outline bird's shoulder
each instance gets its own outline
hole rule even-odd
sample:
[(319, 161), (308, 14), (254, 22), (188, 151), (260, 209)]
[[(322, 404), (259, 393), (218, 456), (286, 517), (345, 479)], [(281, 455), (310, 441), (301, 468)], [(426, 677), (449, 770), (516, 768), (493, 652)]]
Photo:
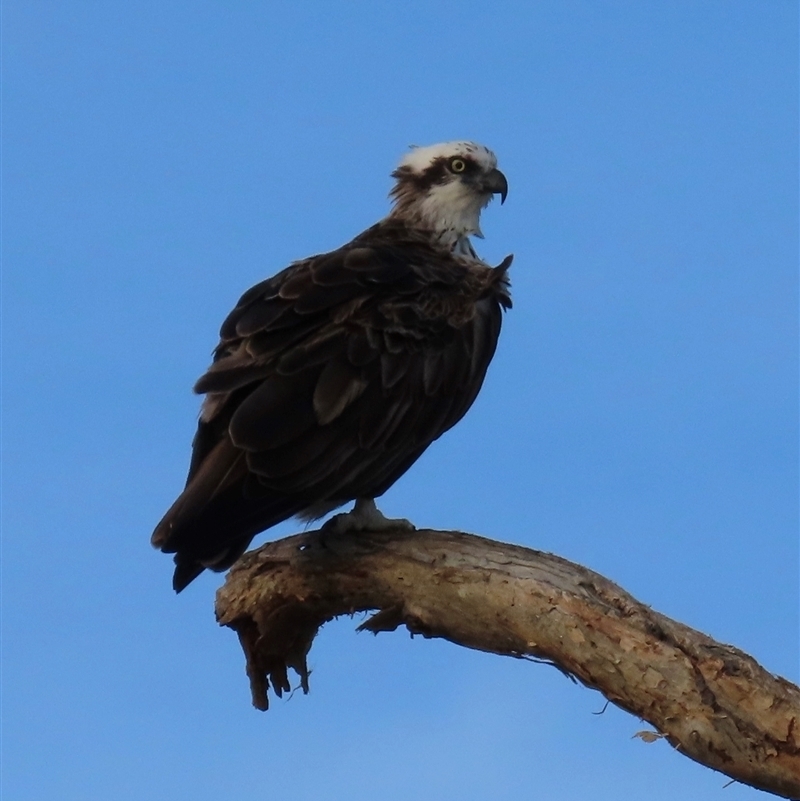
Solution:
[(246, 291), (223, 323), (211, 366), (195, 385), (196, 393), (218, 395), (207, 400), (203, 416), (212, 414), (226, 397), (274, 372), (289, 374), (347, 353), (347, 359), (354, 364), (365, 363), (386, 349), (394, 350), (443, 343), (478, 314), (497, 316), (501, 306), (509, 306), (507, 270), (510, 256), (497, 268), (456, 256), (434, 246), (424, 233), (385, 219), (338, 249), (299, 261)]
[(454, 256), (446, 250), (436, 247), (424, 233), (390, 220), (384, 220), (368, 229), (341, 248), (298, 261), (246, 291), (222, 324), (215, 358), (224, 358), (244, 340), (272, 335), (276, 346), (285, 338), (299, 336), (324, 322), (341, 323), (347, 320), (370, 320), (379, 325), (380, 310), (389, 314), (393, 308), (416, 311), (422, 316), (448, 316), (448, 311), (461, 317), (464, 307), (489, 294), (496, 294), (501, 305), (508, 305), (506, 263), (495, 269), (479, 262)]

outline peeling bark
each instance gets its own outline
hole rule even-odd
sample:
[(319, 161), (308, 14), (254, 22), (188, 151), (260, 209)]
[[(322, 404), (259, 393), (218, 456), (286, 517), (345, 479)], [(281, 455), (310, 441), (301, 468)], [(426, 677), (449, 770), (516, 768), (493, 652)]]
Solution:
[(459, 532), (422, 530), (336, 535), (309, 532), (273, 542), (245, 555), (233, 568), (216, 598), (217, 621), (236, 630), (245, 653), (254, 706), (267, 710), (269, 687), (279, 696), (290, 689), (288, 668), (298, 673), (303, 691), (308, 692), (307, 655), (320, 625), (340, 615), (369, 610), (378, 611), (358, 628), (378, 633), (405, 625), (411, 632), (502, 655), (545, 660), (591, 688), (599, 690), (609, 701), (652, 724), (675, 748), (691, 758), (738, 781), (786, 798), (800, 798), (800, 688), (764, 670), (748, 655), (655, 612), (600, 575), (560, 557)]

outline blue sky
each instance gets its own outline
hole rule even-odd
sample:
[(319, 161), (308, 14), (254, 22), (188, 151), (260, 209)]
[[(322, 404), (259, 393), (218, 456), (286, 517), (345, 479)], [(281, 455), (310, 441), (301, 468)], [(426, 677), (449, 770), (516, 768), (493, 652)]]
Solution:
[[(3, 174), (4, 389), (3, 478), (3, 790), (14, 800), (273, 797), (282, 799), (547, 798), (750, 799), (760, 795), (687, 761), (664, 744), (630, 739), (644, 724), (603, 701), (553, 670), (406, 636), (354, 634), (357, 619), (326, 626), (310, 655), (312, 693), (276, 703), (266, 715), (253, 711), (236, 636), (213, 622), (213, 598), (221, 577), (205, 575), (178, 598), (170, 591), (171, 560), (149, 548), (149, 533), (183, 484), (198, 403), (190, 388), (208, 362), (220, 322), (244, 289), (295, 259), (345, 242), (387, 212), (388, 174), (408, 145), (471, 137), (495, 149), (511, 187), (507, 204), (487, 209), (479, 251), (494, 263), (511, 251), (514, 300), (486, 386), (471, 412), (383, 498), (382, 510), (428, 527), (457, 528), (561, 554), (613, 578), (645, 603), (752, 654), (771, 671), (798, 680), (798, 163), (798, 8), (790, 0), (327, 3), (17, 2), (4, 3)], [(269, 536), (298, 530), (289, 522)]]

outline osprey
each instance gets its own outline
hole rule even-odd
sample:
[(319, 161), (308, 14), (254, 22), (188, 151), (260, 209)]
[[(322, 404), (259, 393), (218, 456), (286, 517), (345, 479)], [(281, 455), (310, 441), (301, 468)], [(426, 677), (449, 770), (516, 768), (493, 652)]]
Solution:
[(339, 530), (411, 527), (410, 522), (385, 519), (372, 500), (384, 493), (420, 456), (430, 444), (461, 419), (475, 400), (496, 347), (503, 309), (511, 306), (507, 273), (512, 256), (493, 269), (477, 256), (469, 236), (481, 237), (479, 215), (495, 193), (505, 200), (508, 184), (491, 151), (476, 143), (459, 141), (411, 149), (393, 173), (392, 207), (388, 216), (339, 249), (299, 261), (247, 291), (223, 323), (210, 368), (196, 383), (194, 391), (204, 396), (185, 488), (153, 532), (152, 545), (175, 556), (174, 588), (178, 593), (205, 569), (227, 570), (244, 552), (255, 535), (290, 517), (315, 519), (354, 499), (354, 511), (334, 517), (331, 527)]

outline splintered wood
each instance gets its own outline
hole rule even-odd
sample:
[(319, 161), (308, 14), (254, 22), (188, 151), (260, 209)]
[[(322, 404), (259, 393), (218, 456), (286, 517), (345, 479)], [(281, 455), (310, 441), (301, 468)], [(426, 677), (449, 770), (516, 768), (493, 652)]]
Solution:
[(419, 530), (335, 535), (310, 532), (271, 543), (245, 555), (232, 569), (216, 600), (217, 620), (238, 633), (246, 658), (254, 706), (267, 710), (269, 689), (279, 696), (290, 689), (289, 668), (298, 675), (301, 688), (308, 692), (307, 656), (319, 627), (338, 616), (367, 611), (376, 613), (358, 628), (378, 633), (404, 626), (412, 632), (495, 654), (546, 661), (650, 724), (678, 751), (743, 783), (788, 798), (800, 798), (800, 688), (765, 670), (749, 655), (655, 612), (597, 573), (553, 555), (458, 532)]

